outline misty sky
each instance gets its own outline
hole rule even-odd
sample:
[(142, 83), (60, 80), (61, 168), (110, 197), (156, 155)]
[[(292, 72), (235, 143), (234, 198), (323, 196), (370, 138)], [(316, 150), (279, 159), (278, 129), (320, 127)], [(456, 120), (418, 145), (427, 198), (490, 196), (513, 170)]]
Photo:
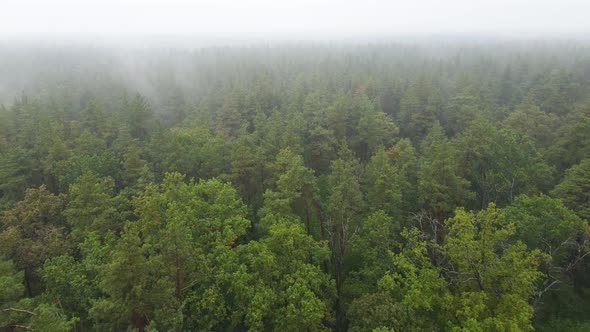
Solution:
[(535, 35), (572, 36), (580, 37), (590, 33), (590, 1), (584, 0), (368, 0), (359, 1), (335, 0), (235, 0), (196, 1), (180, 0), (0, 0), (0, 38), (29, 37), (60, 37), (93, 36), (116, 37), (162, 35), (195, 35), (209, 37), (329, 37), (390, 36), (416, 34), (436, 35), (441, 34)]

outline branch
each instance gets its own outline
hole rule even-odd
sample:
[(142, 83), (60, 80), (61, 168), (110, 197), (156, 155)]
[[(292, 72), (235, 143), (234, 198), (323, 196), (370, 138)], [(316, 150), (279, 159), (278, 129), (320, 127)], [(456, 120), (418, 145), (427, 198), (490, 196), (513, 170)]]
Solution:
[[(588, 251), (576, 257), (575, 260), (574, 260), (568, 264), (568, 265), (564, 270), (565, 272), (569, 272), (570, 271), (581, 261), (587, 256), (590, 255), (590, 251)], [(580, 252), (579, 250), (578, 252)]]
[(533, 307), (535, 307), (539, 304), (542, 297), (544, 293), (545, 293), (555, 286), (555, 285), (560, 283), (560, 281), (556, 279), (543, 289), (544, 290), (539, 291), (537, 296), (535, 300), (534, 299)]
[(35, 313), (27, 310), (22, 309), (10, 308), (6, 308), (4, 309), (0, 309), (0, 312), (13, 311), (27, 313), (32, 315), (36, 315)]
[(25, 329), (30, 330), (31, 328), (27, 326), (16, 324), (10, 324), (8, 325), (0, 326), (0, 330), (6, 328), (21, 328)]

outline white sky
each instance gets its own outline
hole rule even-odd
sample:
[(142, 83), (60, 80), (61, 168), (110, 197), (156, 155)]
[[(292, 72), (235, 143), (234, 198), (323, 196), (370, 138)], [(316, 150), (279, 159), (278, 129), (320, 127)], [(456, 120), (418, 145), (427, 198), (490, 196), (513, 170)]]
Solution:
[(239, 1), (221, 0), (213, 1), (189, 0), (0, 0), (0, 38), (30, 36), (34, 37), (117, 36), (188, 35), (238, 37), (355, 37), (367, 35), (382, 36), (417, 34), (458, 34), (525, 35), (584, 36), (590, 33), (590, 0), (368, 0), (357, 1), (339, 0), (243, 0)]

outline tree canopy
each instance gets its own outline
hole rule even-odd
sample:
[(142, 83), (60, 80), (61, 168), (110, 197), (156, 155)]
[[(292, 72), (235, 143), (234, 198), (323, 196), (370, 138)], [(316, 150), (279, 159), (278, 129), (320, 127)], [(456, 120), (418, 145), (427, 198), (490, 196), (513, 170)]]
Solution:
[[(21, 92), (0, 76), (0, 331), (353, 331), (588, 331), (590, 324), (590, 111), (590, 47), (573, 42), (539, 44), (523, 42), (477, 44), (466, 42), (449, 43), (301, 44), (202, 49), (130, 50), (127, 61), (93, 49), (68, 60), (68, 50), (40, 49), (33, 57), (41, 62), (21, 73), (37, 72), (35, 82)], [(18, 62), (20, 47), (0, 56), (0, 70)]]

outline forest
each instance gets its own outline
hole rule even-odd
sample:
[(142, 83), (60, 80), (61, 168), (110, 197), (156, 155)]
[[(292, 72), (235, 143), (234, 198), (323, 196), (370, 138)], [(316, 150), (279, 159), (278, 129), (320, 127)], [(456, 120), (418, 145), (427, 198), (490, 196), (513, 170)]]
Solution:
[(10, 44), (0, 46), (0, 331), (534, 331), (590, 331), (590, 43), (567, 41), (448, 40), (435, 42), (299, 43), (199, 47), (106, 47)]

